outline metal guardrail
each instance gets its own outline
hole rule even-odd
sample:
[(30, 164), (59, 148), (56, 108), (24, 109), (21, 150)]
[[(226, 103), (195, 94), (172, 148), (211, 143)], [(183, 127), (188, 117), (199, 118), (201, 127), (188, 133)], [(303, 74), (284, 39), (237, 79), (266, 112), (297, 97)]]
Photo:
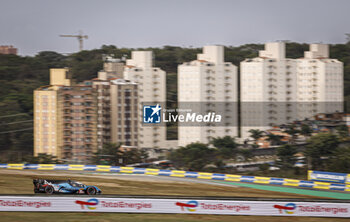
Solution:
[(350, 184), (344, 184), (312, 181), (283, 178), (252, 176), (248, 176), (229, 174), (210, 173), (202, 172), (197, 172), (177, 170), (169, 170), (146, 168), (124, 167), (119, 166), (97, 165), (86, 165), (64, 164), (0, 164), (0, 169), (32, 170), (57, 170), (80, 171), (112, 172), (119, 173), (141, 174), (152, 175), (178, 177), (192, 178), (214, 180), (218, 180), (264, 184), (278, 185), (287, 186), (307, 188), (312, 188), (325, 190), (346, 191), (350, 191)]

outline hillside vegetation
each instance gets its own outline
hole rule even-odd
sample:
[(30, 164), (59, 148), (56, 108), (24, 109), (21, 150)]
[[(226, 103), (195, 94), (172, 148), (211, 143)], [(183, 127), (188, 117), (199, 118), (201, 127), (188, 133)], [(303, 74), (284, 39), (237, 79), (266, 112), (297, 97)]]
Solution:
[[(201, 48), (185, 48), (169, 46), (165, 46), (161, 48), (148, 48), (140, 49), (118, 48), (112, 45), (107, 46), (103, 45), (100, 49), (88, 50), (83, 51), (69, 55), (63, 55), (55, 52), (47, 51), (41, 52), (34, 56), (0, 55), (0, 137), (0, 161), (16, 161), (27, 155), (31, 155), (33, 148), (33, 130), (17, 131), (32, 128), (33, 104), (33, 90), (40, 86), (49, 84), (49, 68), (70, 67), (74, 78), (80, 81), (96, 77), (98, 71), (102, 69), (102, 54), (114, 54), (118, 59), (126, 54), (129, 59), (132, 50), (152, 50), (155, 55), (155, 66), (159, 67), (167, 72), (167, 98), (169, 104), (177, 100), (177, 66), (182, 63), (196, 59), (196, 54), (201, 52)], [(344, 94), (346, 97), (346, 101), (350, 101), (350, 43), (345, 44), (330, 45), (330, 53), (332, 58), (338, 59), (344, 63)], [(248, 44), (237, 47), (230, 46), (225, 48), (225, 60), (239, 66), (239, 63), (245, 59), (258, 56), (258, 51), (263, 49), (263, 44)], [(303, 57), (303, 52), (308, 50), (308, 44), (288, 43), (286, 51), (289, 58), (298, 58)], [(169, 138), (176, 138), (176, 130), (172, 129)]]

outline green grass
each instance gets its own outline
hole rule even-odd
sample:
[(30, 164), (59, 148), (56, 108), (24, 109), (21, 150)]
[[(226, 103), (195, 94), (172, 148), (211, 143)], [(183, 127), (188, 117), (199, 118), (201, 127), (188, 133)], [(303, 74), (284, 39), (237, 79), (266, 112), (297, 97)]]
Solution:
[(288, 193), (299, 194), (314, 196), (326, 198), (330, 198), (348, 200), (350, 199), (350, 193), (336, 192), (329, 191), (323, 190), (300, 189), (299, 188), (282, 186), (276, 186), (264, 185), (252, 183), (238, 183), (223, 181), (215, 181), (216, 183), (229, 184), (245, 187), (268, 191), (275, 191)]
[[(33, 188), (32, 179), (36, 178), (57, 179), (67, 179), (76, 180), (89, 185), (89, 184), (98, 186), (102, 190), (103, 194), (137, 195), (167, 195), (190, 196), (217, 196), (240, 197), (258, 197), (281, 198), (318, 198), (310, 196), (285, 193), (281, 192), (267, 191), (243, 187), (235, 187), (203, 184), (195, 183), (171, 182), (135, 181), (110, 178), (105, 178), (97, 175), (91, 176), (86, 175), (72, 174), (63, 176), (61, 173), (70, 173), (68, 172), (38, 171), (3, 170), (0, 170), (0, 194), (33, 194)], [(46, 175), (50, 173), (50, 177)]]

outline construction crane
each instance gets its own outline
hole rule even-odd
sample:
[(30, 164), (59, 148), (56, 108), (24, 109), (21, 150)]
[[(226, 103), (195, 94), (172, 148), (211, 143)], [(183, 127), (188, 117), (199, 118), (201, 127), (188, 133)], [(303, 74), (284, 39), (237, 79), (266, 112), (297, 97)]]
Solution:
[(88, 36), (87, 35), (83, 35), (83, 32), (81, 31), (80, 30), (78, 35), (60, 35), (60, 37), (74, 37), (78, 39), (79, 43), (79, 51), (82, 51), (83, 49), (83, 41), (84, 37), (86, 39), (88, 39)]

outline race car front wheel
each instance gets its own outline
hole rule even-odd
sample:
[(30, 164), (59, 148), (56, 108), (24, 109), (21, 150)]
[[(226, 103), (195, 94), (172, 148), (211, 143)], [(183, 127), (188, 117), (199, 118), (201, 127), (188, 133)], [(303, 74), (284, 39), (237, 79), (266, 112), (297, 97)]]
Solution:
[(46, 188), (45, 186), (45, 193), (48, 194), (53, 194), (54, 190), (55, 189), (51, 186), (47, 186)]
[(93, 187), (88, 187), (86, 191), (86, 194), (91, 195), (95, 195), (96, 193), (96, 189)]

